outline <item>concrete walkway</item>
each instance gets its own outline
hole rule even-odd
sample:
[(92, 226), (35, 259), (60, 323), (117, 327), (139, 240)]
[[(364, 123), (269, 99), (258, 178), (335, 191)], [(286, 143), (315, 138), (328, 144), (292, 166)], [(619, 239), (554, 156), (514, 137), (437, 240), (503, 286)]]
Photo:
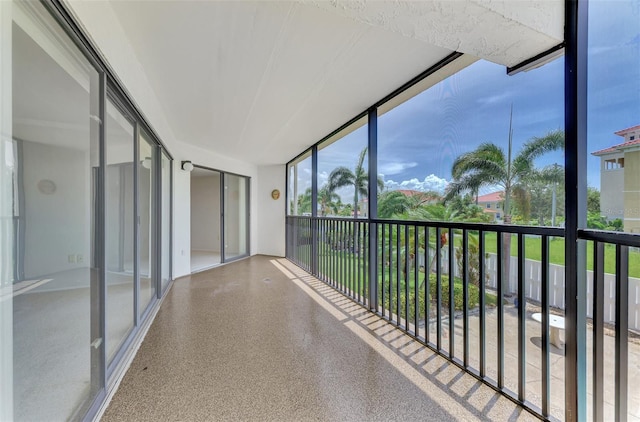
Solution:
[(178, 280), (173, 285), (123, 381), (103, 417), (104, 421), (233, 420), (290, 421), (319, 420), (341, 421), (388, 420), (536, 420), (532, 415), (413, 340), (392, 326), (283, 259), (257, 256)]

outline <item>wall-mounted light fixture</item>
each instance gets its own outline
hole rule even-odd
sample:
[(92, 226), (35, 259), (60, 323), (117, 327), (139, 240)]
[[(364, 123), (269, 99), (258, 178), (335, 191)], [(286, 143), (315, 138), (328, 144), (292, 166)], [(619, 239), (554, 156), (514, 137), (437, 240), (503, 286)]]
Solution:
[(190, 172), (194, 169), (194, 166), (191, 161), (182, 161), (181, 164), (181, 169), (185, 171)]

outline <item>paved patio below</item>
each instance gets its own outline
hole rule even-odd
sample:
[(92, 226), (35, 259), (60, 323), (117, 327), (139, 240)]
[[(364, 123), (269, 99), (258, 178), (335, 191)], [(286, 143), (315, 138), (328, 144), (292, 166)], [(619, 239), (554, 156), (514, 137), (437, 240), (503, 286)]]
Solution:
[(526, 411), (412, 339), (385, 321), (367, 311), (284, 259), (257, 256), (177, 280), (170, 291), (123, 381), (103, 417), (104, 421), (143, 420), (337, 420), (344, 421), (377, 420), (538, 420)]

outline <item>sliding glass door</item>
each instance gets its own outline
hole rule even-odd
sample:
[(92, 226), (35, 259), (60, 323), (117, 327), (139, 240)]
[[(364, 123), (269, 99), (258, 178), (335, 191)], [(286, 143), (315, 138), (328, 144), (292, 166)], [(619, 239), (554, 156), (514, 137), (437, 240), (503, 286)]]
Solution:
[(106, 270), (106, 336), (107, 358), (109, 363), (134, 327), (135, 322), (134, 317), (134, 251), (135, 247), (134, 226), (134, 124), (110, 98), (107, 102), (105, 156), (105, 215), (106, 230), (105, 235)]
[(155, 251), (157, 233), (155, 229), (157, 209), (155, 206), (156, 196), (156, 179), (155, 175), (157, 163), (157, 148), (151, 141), (149, 136), (144, 130), (140, 130), (138, 141), (138, 209), (138, 259), (139, 287), (138, 314), (140, 318), (156, 296), (156, 272)]
[(0, 299), (0, 362), (0, 420), (59, 420), (81, 418), (104, 385), (104, 338), (101, 317), (103, 310), (102, 270), (101, 155), (101, 99), (104, 93), (104, 80), (94, 66), (87, 60), (39, 2), (24, 2), (9, 4), (2, 2), (0, 14), (2, 33), (2, 144), (0, 163), (2, 186), (2, 273)]
[(248, 255), (249, 251), (248, 229), (249, 223), (248, 219), (249, 215), (249, 178), (230, 174), (224, 174), (224, 217), (223, 221), (224, 229), (224, 260), (227, 261), (239, 257)]

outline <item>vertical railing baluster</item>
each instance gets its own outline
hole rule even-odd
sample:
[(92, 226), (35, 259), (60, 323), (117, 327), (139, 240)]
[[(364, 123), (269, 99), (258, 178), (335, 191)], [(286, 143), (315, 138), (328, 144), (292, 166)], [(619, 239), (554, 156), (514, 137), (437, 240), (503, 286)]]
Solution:
[(388, 268), (389, 280), (388, 292), (389, 302), (389, 306), (388, 310), (389, 314), (389, 321), (393, 321), (393, 311), (392, 313), (393, 305), (393, 297), (392, 293), (393, 291), (392, 287), (393, 273), (393, 250), (392, 243), (393, 245), (392, 236), (393, 225), (389, 224), (389, 238), (388, 242), (389, 254), (389, 270)]
[(355, 252), (355, 230), (357, 223), (356, 219), (355, 221), (349, 222), (349, 251), (350, 257), (349, 264), (349, 272), (348, 285), (349, 297), (354, 298), (355, 286), (355, 265), (356, 261)]
[(518, 290), (517, 294), (518, 306), (517, 313), (518, 311), (518, 397), (521, 402), (525, 401), (526, 393), (526, 322), (525, 276), (525, 236), (520, 232), (517, 236), (518, 242)]
[(329, 224), (329, 220), (324, 220), (323, 225), (323, 239), (324, 249), (323, 264), (324, 280), (326, 283), (329, 279), (329, 263), (328, 259), (330, 255), (329, 245), (328, 240)]
[(363, 254), (362, 237), (362, 223), (358, 222), (356, 225), (356, 249), (357, 253), (356, 268), (356, 281), (355, 285), (356, 293), (355, 292), (356, 300), (360, 303), (362, 303), (362, 292), (361, 288), (362, 282), (362, 258)]
[(449, 253), (448, 262), (449, 288), (449, 354), (452, 359), (455, 357), (455, 283), (455, 251), (454, 230), (449, 227), (448, 234), (448, 255)]
[(430, 249), (430, 228), (427, 226), (425, 226), (425, 278), (424, 282), (425, 294), (425, 340), (428, 345), (430, 342), (430, 284), (431, 264), (429, 251)]
[(414, 252), (413, 256), (414, 266), (414, 324), (415, 336), (419, 338), (419, 265), (418, 261), (419, 251), (419, 231), (418, 226), (413, 225), (414, 239)]
[(441, 231), (440, 227), (436, 227), (436, 297), (436, 321), (437, 325), (436, 330), (436, 346), (438, 351), (441, 351), (441, 339), (442, 335), (441, 328), (442, 319), (441, 310), (441, 292), (442, 276), (441, 253)]
[[(498, 388), (502, 389), (504, 385), (504, 306), (503, 302), (504, 298), (504, 283), (505, 283), (503, 271), (504, 264), (502, 260), (507, 260), (507, 267), (508, 269), (510, 255), (510, 251), (507, 251), (507, 257), (504, 256), (504, 234), (499, 232), (497, 238), (497, 255), (498, 259), (497, 272), (497, 286), (498, 290), (497, 295), (497, 325), (498, 353), (497, 360), (498, 384)], [(510, 236), (510, 233), (505, 234)]]
[(604, 363), (604, 297), (605, 293), (604, 284), (604, 243), (595, 240), (594, 245), (593, 272), (593, 379), (593, 421), (600, 422), (604, 421)]
[(377, 289), (380, 293), (380, 300), (382, 303), (382, 315), (383, 317), (387, 314), (385, 310), (385, 297), (386, 299), (385, 290), (386, 268), (387, 262), (386, 257), (384, 252), (387, 248), (387, 245), (385, 241), (387, 237), (385, 236), (387, 224), (382, 224), (378, 225), (382, 231), (382, 236), (380, 236), (380, 243), (382, 244), (380, 260), (380, 274), (381, 272), (380, 282), (381, 288)]
[(542, 339), (542, 412), (545, 417), (550, 416), (550, 390), (551, 386), (550, 357), (549, 328), (549, 323), (550, 307), (549, 300), (550, 296), (549, 237), (545, 235), (542, 237), (541, 250), (541, 258), (542, 262), (541, 267), (541, 307), (542, 319), (541, 323)]
[(469, 288), (469, 260), (468, 256), (469, 252), (469, 237), (468, 230), (463, 229), (462, 238), (462, 272), (463, 294), (463, 324), (464, 328), (463, 335), (463, 364), (465, 368), (469, 368), (469, 296), (468, 292)]
[[(364, 263), (363, 268), (363, 273), (362, 290), (363, 294), (362, 299), (363, 304), (369, 305), (369, 309), (377, 310), (377, 294), (373, 295), (376, 303), (371, 304), (371, 299), (372, 295), (369, 294), (371, 285), (371, 281), (369, 271), (369, 269), (372, 264), (371, 256), (369, 248), (370, 236), (373, 236), (371, 224), (367, 223), (363, 223), (363, 243), (364, 253), (362, 257)], [(377, 249), (374, 253), (377, 255)], [(377, 228), (375, 233), (377, 235)]]
[(341, 290), (343, 294), (347, 293), (348, 268), (348, 223), (346, 219), (343, 223), (343, 228), (342, 232), (343, 234), (342, 257), (342, 264), (343, 262), (342, 268), (343, 270), (341, 278)]
[(405, 326), (405, 330), (409, 332), (409, 323), (410, 319), (409, 314), (409, 302), (410, 304), (409, 295), (409, 281), (410, 259), (410, 254), (409, 249), (410, 241), (409, 237), (410, 233), (408, 223), (404, 227), (405, 238), (404, 247), (404, 259), (405, 263), (403, 271), (405, 276), (403, 277), (405, 288), (405, 310), (404, 314)]
[(344, 272), (344, 260), (343, 256), (344, 252), (344, 224), (345, 224), (344, 220), (338, 221), (338, 229), (339, 239), (337, 259), (338, 259), (339, 271), (336, 280), (338, 290), (342, 292), (343, 288)]
[(628, 380), (628, 303), (629, 284), (628, 270), (629, 248), (628, 246), (618, 244), (616, 247), (616, 306), (615, 310), (616, 318), (615, 359), (615, 420), (619, 422), (627, 422)]
[(329, 220), (325, 220), (323, 223), (323, 239), (324, 249), (323, 264), (324, 280), (326, 283), (329, 279), (329, 263), (328, 259), (330, 255), (329, 245), (328, 240), (329, 224)]
[(400, 285), (401, 275), (400, 275), (402, 263), (400, 248), (401, 244), (400, 233), (401, 235), (400, 225), (396, 223), (396, 325), (400, 327), (401, 301), (401, 289)]
[(356, 242), (357, 242), (357, 236), (358, 222), (354, 221), (351, 225), (352, 230), (351, 237), (351, 254), (352, 260), (351, 285), (351, 295), (350, 295), (353, 299), (357, 298), (356, 288), (357, 283), (358, 265), (358, 254), (357, 250), (358, 246)]

